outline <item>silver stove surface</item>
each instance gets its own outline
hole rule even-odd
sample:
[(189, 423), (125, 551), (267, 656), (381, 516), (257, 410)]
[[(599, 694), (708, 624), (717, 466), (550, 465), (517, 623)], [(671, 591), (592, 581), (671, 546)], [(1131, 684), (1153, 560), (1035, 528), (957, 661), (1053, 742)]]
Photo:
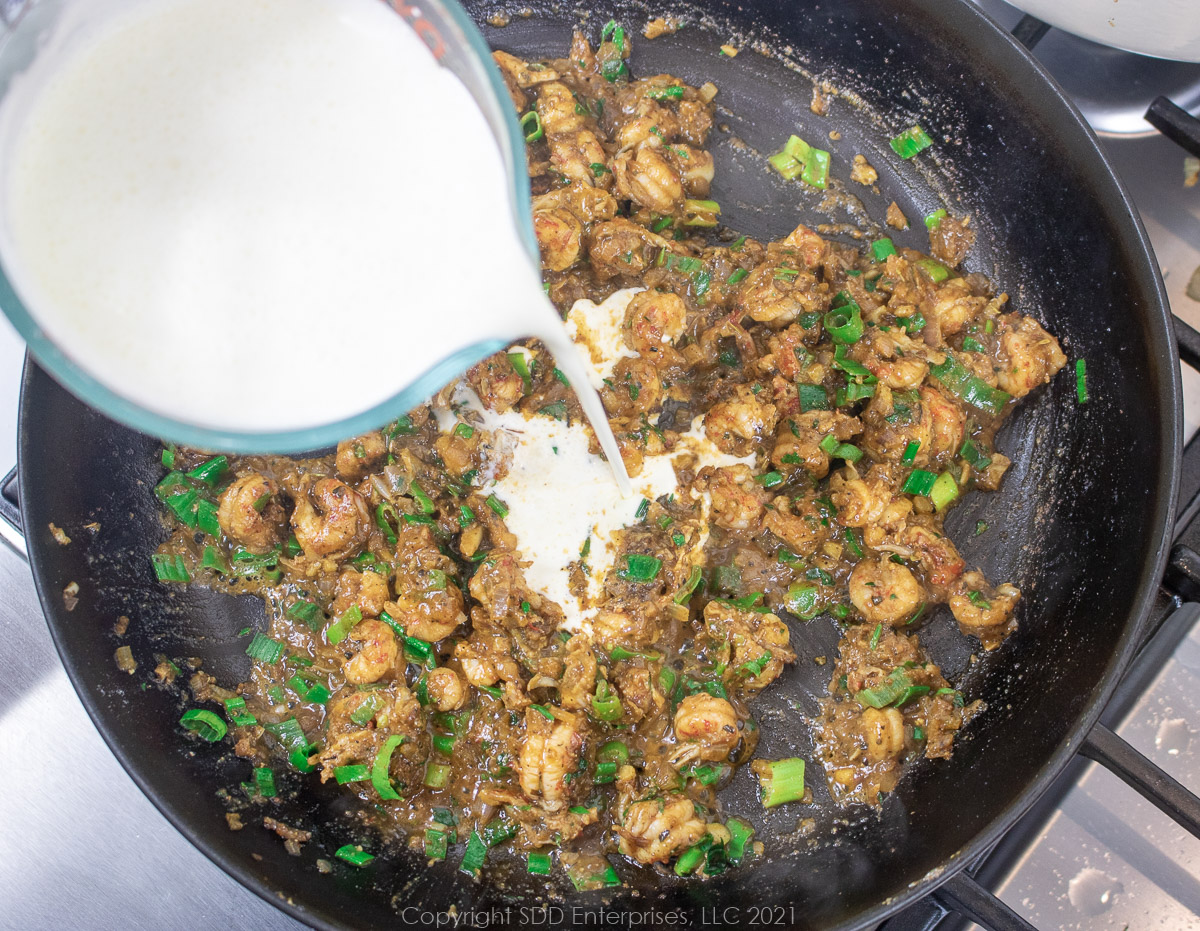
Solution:
[[(0, 773), (0, 929), (88, 928), (97, 929), (252, 927), (262, 931), (302, 927), (228, 877), (187, 842), (152, 806), (108, 751), (72, 690), (43, 623), (27, 566), (16, 553), (0, 544), (0, 745), (10, 756)], [(1200, 844), (1103, 769), (1087, 768), (1039, 839), (997, 890), (1003, 899), (1042, 929), (1142, 929), (1153, 925), (1166, 931), (1200, 927)], [(1187, 281), (1200, 264), (1200, 187), (1183, 188), (1183, 153), (1173, 144), (1140, 128), (1130, 117), (1156, 93), (1172, 91), (1184, 105), (1200, 106), (1186, 73), (1142, 60), (1146, 67), (1133, 73), (1144, 78), (1148, 96), (1138, 101), (1123, 78), (1119, 83), (1126, 93), (1095, 112), (1098, 126), (1122, 133), (1105, 135), (1102, 143), (1133, 196), (1152, 239), (1174, 312), (1200, 329), (1200, 303), (1186, 296)], [(1117, 731), (1191, 789), (1200, 791), (1200, 629), (1194, 629)], [(0, 476), (15, 459), (16, 404), (23, 348), (10, 326), (0, 317)], [(1052, 32), (1037, 52), (1045, 62), (1065, 61), (1062, 81), (1087, 107), (1096, 83), (1079, 78), (1080, 41)], [(1200, 376), (1184, 368), (1187, 436), (1200, 424)], [(1021, 14), (998, 0), (983, 0), (982, 6), (1008, 28)]]

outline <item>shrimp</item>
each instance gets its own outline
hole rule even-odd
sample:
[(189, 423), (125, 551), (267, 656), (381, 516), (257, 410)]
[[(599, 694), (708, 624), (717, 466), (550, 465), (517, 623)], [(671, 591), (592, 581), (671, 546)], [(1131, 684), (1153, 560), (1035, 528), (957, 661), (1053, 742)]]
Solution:
[(613, 159), (612, 168), (617, 193), (621, 198), (630, 200), (656, 213), (667, 215), (677, 212), (682, 206), (684, 198), (683, 186), (679, 175), (667, 160), (652, 146), (644, 144), (638, 147), (635, 153), (624, 152)]
[(466, 699), (466, 690), (461, 679), (453, 670), (446, 667), (440, 667), (429, 672), (426, 677), (426, 688), (432, 707), (439, 711), (452, 711), (462, 707)]
[(931, 453), (931, 441), (933, 426), (932, 413), (919, 392), (894, 392), (881, 383), (863, 415), (865, 429), (862, 438), (863, 448), (878, 460), (900, 461), (914, 448), (908, 463), (919, 467), (929, 464)]
[(651, 267), (662, 250), (671, 250), (671, 244), (666, 239), (635, 223), (623, 218), (618, 218), (595, 225), (589, 238), (589, 262), (598, 278), (604, 280), (619, 276), (640, 276)]
[(524, 395), (524, 379), (514, 368), (506, 353), (501, 352), (485, 359), (468, 370), (466, 379), (471, 388), (475, 391), (481, 402), (488, 410), (503, 413), (513, 408)]
[(956, 455), (963, 441), (965, 429), (965, 416), (961, 408), (948, 399), (944, 393), (933, 387), (927, 386), (921, 388), (919, 393), (925, 409), (930, 413), (929, 459), (939, 462)]
[(830, 533), (828, 518), (823, 518), (813, 493), (794, 500), (784, 495), (778, 496), (768, 505), (764, 521), (766, 528), (785, 543), (795, 554), (806, 557), (814, 555)]
[(629, 304), (625, 316), (623, 334), (626, 345), (643, 356), (652, 359), (666, 345), (670, 345), (683, 334), (687, 311), (684, 301), (676, 294), (647, 290), (637, 294)]
[(601, 392), (601, 396), (606, 410), (614, 416), (635, 418), (640, 414), (648, 414), (661, 406), (663, 394), (662, 381), (652, 359), (648, 358), (627, 357), (619, 360)]
[(996, 628), (1009, 622), (1021, 595), (1020, 590), (1008, 583), (993, 588), (982, 574), (976, 570), (964, 574), (950, 596), (949, 605), (956, 620), (964, 629)]
[(774, 262), (768, 261), (751, 272), (739, 287), (734, 304), (735, 308), (756, 321), (767, 323), (772, 329), (780, 329), (793, 322), (802, 312), (824, 309), (817, 297), (817, 279), (812, 273), (782, 266)]
[(553, 271), (562, 271), (570, 267), (579, 259), (582, 247), (583, 227), (579, 220), (571, 213), (562, 209), (537, 210), (533, 214), (533, 224), (541, 255), (542, 268)]
[(863, 560), (857, 564), (851, 574), (848, 585), (849, 594), (853, 604), (868, 622), (881, 622), (891, 626), (909, 620), (926, 597), (920, 582), (907, 567), (886, 558)]
[(674, 720), (675, 735), (682, 745), (674, 756), (680, 762), (689, 762), (696, 759), (707, 761), (725, 761), (740, 739), (737, 714), (729, 701), (702, 692), (683, 698), (676, 712)]
[(323, 478), (316, 481), (308, 492), (297, 496), (291, 522), (297, 540), (308, 558), (315, 559), (349, 554), (365, 543), (371, 522), (369, 511), (365, 500), (344, 482), (332, 478)]
[(278, 485), (273, 480), (252, 472), (238, 477), (221, 495), (217, 518), (223, 532), (251, 552), (266, 553), (280, 541), (285, 518), (283, 510), (276, 500)]
[(338, 443), (336, 457), (336, 470), (343, 479), (353, 482), (361, 479), (383, 460), (387, 452), (387, 445), (382, 434), (377, 431)]
[(340, 615), (354, 606), (358, 607), (364, 617), (378, 617), (389, 596), (389, 588), (387, 578), (379, 573), (371, 571), (359, 572), (352, 569), (346, 569), (339, 575), (335, 591), (335, 598), (330, 608), (331, 614)]
[(728, 644), (729, 650), (725, 679), (746, 691), (758, 691), (770, 684), (782, 671), (785, 663), (795, 660), (795, 654), (790, 647), (790, 633), (786, 624), (775, 614), (741, 610), (730, 605), (714, 600), (705, 605), (703, 619), (706, 632), (718, 644)]
[[(865, 477), (861, 477), (854, 465), (847, 465), (830, 479), (830, 496), (838, 510), (838, 521), (846, 527), (864, 528), (877, 523), (892, 504), (898, 481), (891, 468), (885, 465), (873, 465)], [(902, 499), (910, 512), (912, 505), (906, 499)]]
[(597, 662), (588, 639), (584, 636), (576, 635), (567, 644), (567, 654), (559, 688), (560, 700), (564, 708), (576, 711), (589, 710), (597, 672)]
[(779, 466), (795, 465), (797, 458), (801, 466), (815, 478), (825, 478), (832, 460), (830, 453), (820, 446), (830, 436), (839, 441), (849, 440), (862, 431), (862, 425), (858, 418), (849, 416), (840, 411), (811, 410), (807, 412), (802, 412), (780, 423), (771, 456), (773, 463)]
[(950, 336), (960, 332), (969, 320), (978, 314), (987, 304), (987, 298), (973, 295), (966, 279), (955, 278), (945, 282), (937, 291), (936, 296), (927, 310), (927, 316), (939, 326), (942, 337)]
[(703, 150), (687, 146), (664, 146), (664, 151), (668, 159), (678, 174), (683, 185), (684, 193), (691, 198), (708, 198), (715, 172), (714, 161), (712, 155)]
[(1023, 397), (1039, 385), (1047, 383), (1067, 362), (1056, 339), (1045, 331), (1033, 317), (1020, 317), (1014, 322), (1002, 317), (1000, 345), (997, 362), (997, 383), (1000, 388), (1017, 398)]
[(399, 651), (394, 632), (390, 626), (380, 620), (368, 619), (357, 623), (349, 634), (347, 639), (364, 644), (356, 654), (343, 665), (343, 672), (348, 682), (358, 685), (376, 682), (394, 668)]
[(707, 823), (697, 815), (691, 798), (680, 795), (670, 795), (665, 798), (654, 798), (636, 802), (626, 809), (617, 827), (619, 851), (643, 864), (668, 861), (672, 856), (696, 844), (707, 832)]
[(963, 573), (965, 563), (954, 544), (948, 537), (934, 529), (932, 520), (928, 517), (915, 516), (900, 534), (899, 542), (909, 550), (917, 561), (927, 582), (940, 600), (945, 597), (950, 586)]
[(531, 801), (539, 801), (542, 808), (552, 813), (565, 807), (569, 799), (570, 778), (578, 769), (583, 742), (583, 738), (573, 724), (559, 720), (548, 720), (534, 708), (526, 711), (526, 738), (521, 747), (519, 767), (521, 789)]
[(736, 456), (745, 456), (753, 452), (757, 444), (774, 429), (777, 415), (775, 406), (755, 395), (750, 386), (742, 384), (736, 387), (734, 397), (712, 406), (705, 416), (704, 423), (706, 435), (721, 452)]
[(708, 486), (712, 499), (714, 524), (729, 529), (756, 532), (761, 528), (764, 511), (765, 492), (755, 481), (751, 469), (745, 464), (716, 468), (710, 477)]

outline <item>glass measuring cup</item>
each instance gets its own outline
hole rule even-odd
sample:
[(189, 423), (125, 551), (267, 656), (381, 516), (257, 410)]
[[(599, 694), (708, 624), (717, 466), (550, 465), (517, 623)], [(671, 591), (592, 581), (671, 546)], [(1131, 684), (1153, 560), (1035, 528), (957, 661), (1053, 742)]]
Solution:
[[(304, 429), (239, 431), (196, 425), (147, 408), (107, 386), (52, 341), (20, 297), (10, 275), (0, 265), (0, 307), (23, 337), (35, 357), (57, 380), (84, 401), (109, 416), (143, 432), (188, 445), (239, 452), (292, 452), (329, 446), (346, 437), (372, 430), (424, 401), (454, 377), (479, 360), (506, 347), (507, 341), (491, 338), (466, 345), (445, 358), (428, 360), (428, 367), (419, 376), (382, 403), (348, 417)], [(523, 136), (504, 84), (479, 31), (454, 0), (423, 0), (418, 4), (394, 0), (386, 5), (415, 31), (440, 65), (449, 69), (468, 91), (495, 137), (508, 178), (512, 221), (516, 236), (536, 273), (540, 266), (530, 211)], [(87, 0), (0, 0), (3, 30), (0, 34), (0, 99), (10, 92), (15, 79), (35, 61), (42, 47), (68, 10)]]

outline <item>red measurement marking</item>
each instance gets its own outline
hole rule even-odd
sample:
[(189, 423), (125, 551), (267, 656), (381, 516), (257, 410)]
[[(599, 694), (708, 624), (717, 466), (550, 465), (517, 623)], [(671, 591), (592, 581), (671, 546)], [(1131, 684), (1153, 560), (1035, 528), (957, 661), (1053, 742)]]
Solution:
[(436, 26), (421, 14), (419, 8), (402, 0), (391, 0), (391, 4), (397, 13), (406, 19), (425, 43), (438, 61), (446, 54), (446, 47), (441, 35)]

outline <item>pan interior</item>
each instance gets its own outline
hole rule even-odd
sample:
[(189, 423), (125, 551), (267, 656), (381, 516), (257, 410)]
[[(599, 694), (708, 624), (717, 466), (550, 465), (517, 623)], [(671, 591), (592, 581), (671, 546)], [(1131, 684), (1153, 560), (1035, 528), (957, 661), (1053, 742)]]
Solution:
[[(931, 616), (920, 637), (948, 677), (988, 705), (957, 743), (953, 760), (919, 764), (880, 811), (832, 808), (813, 764), (814, 808), (762, 811), (748, 771), (724, 795), (727, 809), (756, 824), (770, 856), (705, 884), (683, 884), (668, 873), (622, 871), (625, 887), (600, 894), (568, 894), (568, 905), (596, 906), (602, 901), (637, 912), (717, 907), (785, 906), (782, 924), (817, 927), (860, 925), (921, 889), (925, 880), (1015, 815), (1096, 706), (1120, 664), (1157, 569), (1174, 486), (1178, 396), (1161, 291), (1128, 206), (1081, 124), (1049, 83), (969, 5), (948, 0), (843, 0), (836, 5), (741, 2), (704, 8), (594, 3), (585, 12), (535, 6), (528, 17), (486, 2), (466, 5), (484, 28), (491, 45), (528, 57), (562, 56), (577, 25), (595, 35), (614, 16), (635, 35), (631, 68), (637, 76), (667, 71), (697, 85), (711, 79), (719, 88), (714, 196), (729, 227), (767, 240), (796, 226), (879, 220), (893, 198), (918, 228), (893, 236), (899, 245), (925, 247), (922, 217), (940, 206), (972, 216), (979, 242), (966, 264), (1008, 290), (1015, 308), (1042, 320), (1072, 359), (1086, 358), (1091, 401), (1080, 407), (1069, 370), (1027, 400), (1006, 427), (998, 447), (1014, 460), (1000, 493), (969, 495), (947, 523), (967, 562), (1023, 589), (1019, 632), (993, 655), (960, 636), (944, 610)], [(247, 764), (228, 752), (184, 740), (175, 726), (183, 706), (178, 695), (146, 684), (158, 656), (203, 658), (203, 668), (225, 685), (244, 679), (250, 665), (237, 632), (262, 617), (256, 601), (159, 587), (146, 556), (165, 536), (152, 494), (158, 444), (91, 413), (31, 365), (22, 402), (22, 498), (27, 504), (32, 559), (52, 631), (75, 685), (116, 754), (165, 813), (217, 861), (261, 893), (312, 923), (394, 927), (397, 911), (533, 907), (548, 895), (546, 883), (514, 871), (497, 884), (470, 883), (450, 862), (430, 869), (414, 854), (394, 849), (368, 870), (338, 867), (319, 876), (316, 863), (344, 843), (368, 838), (340, 793), (292, 775), (281, 778), (280, 813), (252, 808), (242, 815), (249, 824), (267, 813), (315, 834), (296, 859), (266, 830), (228, 831), (220, 795), (246, 778)], [(813, 711), (830, 673), (811, 658), (834, 657), (837, 632), (827, 618), (791, 627), (800, 661), (758, 700), (763, 757), (814, 756), (802, 715)], [(778, 180), (762, 163), (792, 132), (831, 150), (835, 177), (848, 178), (850, 160), (860, 152), (881, 172), (877, 192), (849, 184), (862, 207), (823, 209), (817, 192)], [(917, 121), (932, 133), (937, 145), (912, 163), (896, 160), (886, 139)], [(636, 37), (647, 18), (677, 14), (686, 27), (652, 42)], [(835, 88), (827, 116), (809, 110), (814, 80)], [(141, 666), (133, 677), (117, 671), (111, 654), (127, 642)], [(71, 580), (81, 584), (80, 605), (67, 614), (60, 593)], [(62, 549), (48, 537), (51, 520), (78, 542)], [(119, 642), (110, 631), (121, 614), (132, 618), (128, 636)], [(734, 58), (717, 53), (723, 43), (741, 49)], [(992, 529), (975, 537), (978, 520)]]

